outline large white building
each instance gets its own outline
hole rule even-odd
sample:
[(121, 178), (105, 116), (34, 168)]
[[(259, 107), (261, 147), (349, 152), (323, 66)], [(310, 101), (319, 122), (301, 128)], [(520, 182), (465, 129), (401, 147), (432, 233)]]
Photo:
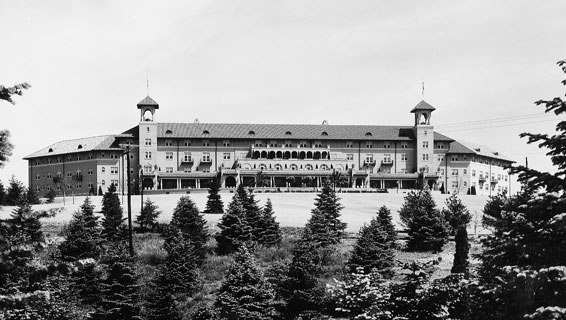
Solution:
[(338, 175), (342, 176), (343, 188), (414, 188), (419, 178), (432, 189), (452, 192), (467, 193), (473, 190), (479, 195), (491, 195), (508, 189), (510, 182), (506, 168), (514, 161), (487, 147), (454, 140), (435, 131), (431, 119), (434, 107), (422, 100), (411, 111), (414, 115), (414, 124), (409, 126), (379, 125), (335, 125), (255, 124), (199, 123), (159, 123), (155, 117), (160, 106), (148, 96), (137, 104), (140, 114), (138, 125), (120, 134), (60, 141), (23, 158), (29, 161), (29, 185), (42, 195), (53, 189), (60, 193), (86, 194), (100, 190), (104, 191), (112, 182), (122, 191), (127, 190), (127, 155), (124, 151), (129, 147), (131, 187), (137, 192), (143, 183), (144, 190), (176, 190), (206, 187), (211, 180), (218, 177), (225, 188), (235, 187), (239, 183), (256, 184), (256, 178), (262, 177), (260, 185), (270, 187), (308, 187), (321, 184), (322, 180)]

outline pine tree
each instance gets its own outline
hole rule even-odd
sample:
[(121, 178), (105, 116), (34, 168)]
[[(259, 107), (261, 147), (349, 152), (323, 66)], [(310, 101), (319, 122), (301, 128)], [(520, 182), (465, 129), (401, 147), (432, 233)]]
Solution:
[(316, 244), (309, 229), (305, 227), (303, 234), (299, 240), (295, 242), (292, 252), (293, 256), (288, 268), (287, 276), (281, 285), (280, 290), (286, 303), (285, 311), (287, 318), (293, 319), (302, 314), (315, 314), (323, 312), (326, 304), (325, 295), (325, 289), (319, 279), (322, 275), (323, 271), (322, 264), (322, 255), (320, 251), (320, 247)]
[(101, 285), (101, 299), (99, 306), (95, 312), (91, 314), (91, 319), (98, 320), (141, 320), (140, 313), (140, 309), (138, 305), (138, 294), (139, 286), (137, 283), (137, 276), (134, 271), (134, 263), (132, 258), (128, 256), (126, 248), (119, 246), (113, 248), (106, 259), (106, 270), (107, 276)]
[(245, 215), (245, 221), (247, 225), (251, 228), (252, 232), (252, 239), (250, 240), (257, 242), (262, 231), (261, 222), (262, 224), (262, 212), (253, 194), (253, 190), (249, 189), (249, 190), (241, 183), (236, 190), (236, 195), (241, 203), (244, 209)]
[(443, 245), (447, 242), (448, 236), (448, 231), (445, 224), (445, 220), (441, 213), (436, 209), (436, 205), (429, 191), (423, 190), (418, 192), (412, 191), (408, 193), (400, 210), (400, 217), (403, 223), (407, 226), (409, 238), (407, 244), (407, 249), (411, 251), (434, 251), (438, 252), (442, 250)]
[(246, 223), (245, 211), (243, 205), (239, 199), (237, 193), (230, 202), (226, 211), (223, 215), (218, 225), (221, 231), (214, 236), (217, 242), (217, 246), (216, 250), (217, 254), (222, 255), (230, 254), (237, 251), (243, 244), (252, 240), (252, 228)]
[(393, 245), (390, 236), (378, 217), (374, 217), (371, 221), (369, 225), (364, 226), (360, 229), (359, 236), (353, 249), (352, 254), (348, 263), (351, 272), (356, 272), (357, 268), (361, 267), (366, 274), (375, 269), (384, 276), (391, 276), (392, 272), (391, 270), (394, 265), (394, 258)]
[(219, 310), (220, 318), (225, 319), (254, 319), (261, 320), (273, 319), (275, 313), (273, 306), (274, 293), (269, 284), (265, 279), (252, 256), (245, 247), (241, 247), (234, 258), (234, 261), (230, 267), (228, 274), (223, 282), (219, 291), (215, 305)]
[(13, 176), (12, 177), (9, 182), (9, 185), (7, 190), (6, 205), (14, 206), (18, 204), (25, 193), (25, 188), (22, 183)]
[(384, 204), (379, 210), (377, 214), (377, 218), (379, 223), (380, 223), (382, 230), (384, 230), (388, 235), (388, 239), (394, 247), (397, 239), (397, 233), (396, 233), (394, 225), (393, 226), (391, 211)]
[(455, 234), (456, 248), (453, 265), (451, 272), (454, 273), (462, 273), (467, 276), (469, 273), (468, 268), (469, 264), (468, 259), (469, 248), (467, 228), (468, 223), (471, 221), (471, 215), (469, 211), (454, 192), (446, 201), (447, 209), (443, 209), (443, 213), (451, 228)]
[(47, 203), (53, 203), (56, 196), (57, 195), (54, 189), (50, 189), (47, 193), (46, 195), (47, 201)]
[(39, 204), (40, 202), (40, 200), (38, 194), (31, 188), (27, 188), (24, 194), (24, 195), (26, 198), (28, 203), (32, 205)]
[(219, 179), (214, 179), (210, 186), (208, 190), (208, 198), (204, 212), (205, 213), (220, 214), (224, 213), (224, 206), (223, 202), (219, 193), (221, 185)]
[[(481, 241), (484, 249), (479, 256), (481, 263), (479, 272), (481, 289), (474, 311), (491, 319), (566, 319), (566, 230), (566, 198), (565, 189), (566, 155), (564, 147), (566, 143), (566, 123), (561, 119), (566, 112), (566, 104), (562, 98), (557, 97), (550, 100), (540, 100), (535, 104), (545, 106), (545, 113), (553, 112), (559, 117), (555, 135), (524, 133), (520, 137), (528, 137), (528, 143), (538, 143), (538, 147), (548, 149), (547, 153), (557, 170), (553, 173), (540, 171), (522, 166), (512, 168), (511, 173), (518, 173), (518, 180), (523, 183), (523, 189), (516, 196), (491, 198), (484, 211), (485, 223), (492, 228), (492, 232)], [(566, 74), (566, 59), (557, 63)], [(561, 83), (566, 86), (566, 79)]]
[(281, 232), (279, 227), (279, 223), (275, 219), (271, 200), (268, 198), (262, 212), (260, 227), (260, 233), (258, 241), (259, 244), (269, 247), (279, 245), (282, 240)]
[(65, 240), (59, 246), (61, 254), (65, 260), (76, 260), (90, 258), (97, 259), (101, 253), (101, 229), (98, 221), (98, 217), (94, 215), (94, 206), (87, 196), (79, 211), (75, 212), (72, 219), (67, 228), (65, 234)]
[(116, 186), (112, 183), (104, 195), (102, 201), (102, 212), (104, 216), (102, 223), (103, 233), (107, 239), (112, 240), (119, 238), (120, 234), (120, 227), (125, 219), (123, 217), (123, 213), (119, 198), (116, 192)]
[(1, 180), (0, 182), (0, 206), (5, 205), (6, 200), (7, 196), (7, 194), (3, 184)]
[(145, 305), (144, 311), (145, 319), (152, 320), (178, 320), (182, 319), (182, 316), (177, 308), (174, 297), (174, 293), (170, 279), (166, 274), (159, 272), (155, 279), (153, 279), (150, 285), (151, 294)]
[(12, 213), (9, 221), (15, 229), (23, 233), (27, 238), (28, 236), (30, 242), (36, 245), (38, 245), (44, 241), (44, 235), (42, 229), (40, 218), (40, 213), (34, 212), (29, 204), (26, 200), (26, 198), (21, 198), (19, 204), (17, 207)]
[(343, 208), (330, 183), (325, 182), (320, 194), (318, 194), (315, 200), (315, 207), (311, 212), (311, 217), (305, 227), (309, 229), (314, 241), (323, 247), (338, 244), (344, 236), (347, 224), (340, 220), (340, 212)]
[(157, 219), (161, 213), (161, 211), (158, 211), (158, 206), (154, 202), (147, 198), (144, 205), (143, 209), (141, 210), (140, 215), (136, 216), (136, 220), (135, 222), (139, 225), (141, 230), (144, 231), (152, 230), (157, 224)]
[(197, 253), (201, 257), (201, 261), (205, 256), (205, 246), (210, 236), (208, 229), (207, 223), (202, 214), (201, 215), (196, 205), (188, 195), (180, 198), (174, 211), (170, 225), (171, 226), (181, 231), (184, 237), (190, 240), (191, 243)]

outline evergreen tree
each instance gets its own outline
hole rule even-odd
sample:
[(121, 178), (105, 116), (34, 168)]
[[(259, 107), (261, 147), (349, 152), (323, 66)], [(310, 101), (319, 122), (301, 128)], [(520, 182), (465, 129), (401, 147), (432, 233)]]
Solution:
[(347, 224), (340, 220), (340, 212), (343, 208), (330, 183), (325, 182), (320, 194), (318, 194), (315, 200), (315, 207), (311, 212), (311, 217), (305, 227), (310, 230), (310, 233), (314, 241), (323, 247), (339, 243), (344, 236)]
[(74, 287), (80, 300), (86, 305), (95, 306), (101, 301), (101, 284), (103, 281), (103, 272), (102, 267), (95, 259), (86, 259), (84, 260), (79, 260), (77, 264), (77, 268), (73, 275)]
[(468, 223), (471, 221), (471, 215), (469, 211), (454, 192), (446, 201), (447, 209), (443, 210), (444, 215), (455, 235), (456, 247), (456, 253), (455, 251), (453, 266), (451, 270), (452, 273), (463, 273), (467, 276), (469, 274), (468, 269), (469, 264), (468, 259), (469, 248), (467, 228)]
[(13, 176), (12, 177), (9, 182), (9, 185), (7, 190), (6, 205), (14, 206), (18, 204), (25, 193), (25, 188), (22, 183)]
[(394, 259), (393, 244), (389, 235), (380, 221), (379, 217), (374, 217), (371, 221), (369, 225), (364, 226), (360, 229), (359, 236), (354, 247), (348, 264), (351, 272), (356, 272), (357, 268), (361, 267), (366, 274), (375, 269), (383, 276), (390, 276), (392, 273), (391, 269), (394, 265)]
[(305, 228), (302, 237), (296, 241), (292, 250), (292, 260), (289, 265), (287, 275), (280, 288), (281, 293), (286, 303), (285, 312), (288, 318), (294, 319), (298, 316), (304, 314), (321, 314), (325, 309), (326, 304), (325, 293), (325, 289), (319, 280), (323, 273), (322, 262), (322, 255), (319, 247), (314, 240), (309, 228)]
[(119, 246), (112, 249), (109, 255), (106, 259), (106, 270), (107, 276), (101, 285), (101, 299), (99, 306), (95, 312), (91, 314), (91, 319), (100, 320), (141, 320), (140, 313), (140, 309), (138, 305), (138, 293), (139, 287), (137, 283), (137, 277), (134, 271), (134, 263), (132, 258), (128, 256), (126, 248)]
[(90, 258), (97, 259), (101, 253), (101, 229), (99, 224), (98, 217), (94, 215), (94, 206), (87, 196), (79, 211), (75, 212), (72, 219), (67, 228), (65, 234), (65, 240), (59, 246), (60, 252), (64, 259), (69, 260), (76, 260)]
[(41, 217), (40, 213), (33, 211), (31, 207), (27, 202), (25, 198), (22, 198), (17, 207), (12, 213), (9, 221), (14, 228), (18, 231), (23, 233), (27, 237), (31, 243), (38, 245), (44, 241), (44, 235), (42, 231), (41, 223), (40, 218)]
[(217, 254), (224, 255), (235, 252), (245, 243), (252, 240), (252, 228), (247, 224), (243, 205), (240, 200), (237, 194), (235, 194), (226, 211), (223, 215), (218, 225), (220, 232), (216, 234), (215, 238), (217, 242), (217, 246), (216, 250)]
[(7, 196), (7, 194), (3, 184), (1, 180), (0, 182), (0, 206), (5, 205), (6, 200)]
[(386, 232), (388, 236), (388, 239), (391, 243), (394, 247), (397, 239), (397, 232), (396, 234), (395, 228), (393, 224), (391, 212), (384, 204), (378, 211), (377, 215), (377, 219), (382, 229)]
[(174, 211), (170, 225), (171, 226), (181, 231), (185, 238), (189, 239), (197, 254), (201, 257), (201, 262), (205, 255), (205, 246), (210, 236), (206, 221), (194, 202), (193, 202), (189, 196), (185, 196), (180, 198)]
[(221, 185), (218, 178), (213, 180), (208, 190), (208, 198), (204, 212), (205, 213), (221, 214), (224, 213), (224, 206), (223, 202), (219, 193)]
[(54, 189), (50, 189), (47, 193), (46, 195), (47, 201), (47, 203), (53, 203), (56, 196), (56, 193)]
[(99, 186), (98, 190), (98, 194), (99, 196), (103, 196), (103, 192), (101, 186)]
[(275, 219), (271, 200), (268, 198), (265, 205), (263, 209), (260, 226), (260, 232), (258, 242), (260, 244), (268, 247), (275, 246), (280, 244), (282, 240), (281, 232), (279, 227), (279, 223)]
[(32, 205), (39, 204), (40, 202), (38, 194), (31, 188), (27, 188), (25, 192), (26, 193), (24, 193), (28, 203)]
[(257, 242), (263, 230), (261, 226), (262, 220), (262, 212), (260, 208), (257, 203), (253, 194), (253, 190), (247, 188), (241, 183), (236, 190), (236, 195), (241, 203), (243, 207), (245, 214), (245, 221), (247, 225), (251, 228), (252, 232), (252, 239), (250, 240)]
[(265, 279), (252, 256), (245, 247), (241, 247), (234, 258), (234, 261), (230, 267), (228, 274), (223, 282), (219, 291), (215, 305), (219, 310), (220, 318), (225, 319), (248, 319), (252, 320), (273, 319), (274, 315), (273, 301), (274, 297), (274, 293), (269, 284)]
[(104, 216), (102, 221), (103, 233), (107, 239), (112, 240), (119, 238), (120, 234), (120, 227), (125, 219), (123, 217), (123, 213), (118, 194), (116, 192), (116, 186), (112, 183), (104, 195), (102, 201), (102, 212)]
[(152, 230), (157, 225), (157, 221), (156, 221), (158, 217), (161, 213), (161, 211), (158, 211), (158, 206), (154, 202), (147, 198), (144, 204), (144, 206), (140, 213), (140, 215), (136, 216), (136, 220), (135, 222), (139, 225), (141, 230), (144, 231)]
[(170, 279), (166, 274), (160, 272), (157, 276), (150, 284), (151, 295), (147, 301), (144, 309), (145, 319), (152, 320), (181, 320), (182, 316), (177, 307), (174, 297), (174, 293)]
[(423, 190), (417, 192), (413, 191), (409, 192), (405, 197), (405, 201), (402, 206), (399, 213), (402, 222), (407, 226), (409, 238), (407, 244), (407, 249), (411, 251), (441, 251), (443, 246), (447, 242), (448, 236), (448, 231), (445, 224), (445, 220), (441, 213), (436, 209), (436, 205), (429, 191)]
[[(555, 173), (543, 172), (522, 166), (512, 168), (511, 172), (520, 174), (518, 180), (523, 183), (523, 189), (516, 195), (509, 197), (503, 196), (491, 199), (484, 209), (485, 223), (493, 231), (482, 240), (484, 249), (479, 256), (481, 263), (479, 272), (481, 289), (475, 308), (479, 316), (487, 316), (491, 319), (566, 319), (566, 239), (566, 200), (565, 189), (566, 155), (564, 147), (566, 143), (566, 123), (561, 118), (556, 126), (557, 133), (553, 135), (524, 133), (520, 137), (528, 137), (528, 143), (538, 143), (538, 147), (548, 149), (547, 154), (557, 169)], [(539, 100), (536, 104), (545, 106), (545, 112), (552, 112), (561, 117), (566, 113), (566, 104), (563, 99), (557, 97), (550, 100)], [(557, 63), (566, 74), (566, 59)], [(561, 83), (566, 86), (566, 79)]]

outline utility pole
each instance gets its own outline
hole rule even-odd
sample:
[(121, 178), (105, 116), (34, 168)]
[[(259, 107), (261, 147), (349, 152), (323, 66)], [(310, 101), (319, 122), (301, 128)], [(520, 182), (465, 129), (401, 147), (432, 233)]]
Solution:
[(120, 145), (120, 147), (124, 148), (127, 159), (127, 184), (128, 188), (127, 195), (127, 204), (128, 220), (129, 242), (129, 250), (130, 256), (134, 256), (133, 239), (132, 221), (131, 212), (131, 191), (130, 168), (130, 151), (132, 146), (129, 144), (124, 145)]

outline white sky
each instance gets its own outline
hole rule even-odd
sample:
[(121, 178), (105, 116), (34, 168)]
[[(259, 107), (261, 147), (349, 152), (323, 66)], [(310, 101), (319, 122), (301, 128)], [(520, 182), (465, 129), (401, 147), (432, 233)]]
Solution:
[(15, 149), (10, 161), (0, 172), (0, 179), (6, 184), (12, 174), (27, 184), (27, 163), (22, 157), (60, 140), (122, 132), (136, 125), (139, 117), (136, 105), (146, 94), (146, 70), (150, 79), (149, 95), (161, 105), (155, 120), (162, 122), (192, 122), (196, 117), (202, 122), (287, 123), (374, 124), (413, 125), (413, 116), (408, 112), (421, 100), (421, 81), (425, 81), (425, 100), (437, 108), (431, 120), (438, 131), (456, 139), (487, 145), (523, 164), (527, 156), (530, 166), (550, 170), (544, 151), (518, 138), (520, 132), (551, 132), (558, 119), (552, 116), (489, 124), (490, 128), (467, 130), (470, 126), (440, 127), (442, 125), (524, 115), (542, 114), (543, 108), (532, 104), (536, 100), (563, 96), (564, 88), (560, 83), (564, 76), (555, 62), (566, 57), (566, 1), (339, 1), (329, 0), (151, 1), (60, 1), (0, 0), (0, 84), (9, 85), (27, 80), (33, 87), (16, 100), (16, 107), (0, 100), (0, 128), (10, 129)]

